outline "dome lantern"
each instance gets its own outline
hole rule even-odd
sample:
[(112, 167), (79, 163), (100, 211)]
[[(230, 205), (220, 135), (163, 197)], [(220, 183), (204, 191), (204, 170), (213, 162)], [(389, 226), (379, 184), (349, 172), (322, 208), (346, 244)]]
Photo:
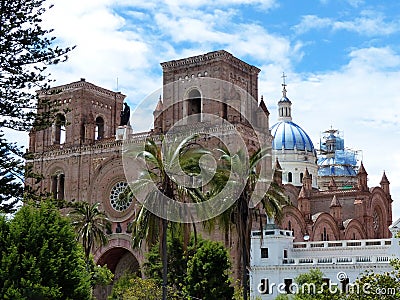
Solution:
[(287, 92), (286, 88), (287, 84), (286, 85), (285, 78), (287, 77), (284, 72), (282, 76), (283, 80), (282, 86), (283, 88), (282, 93), (282, 97), (278, 103), (279, 111), (279, 120), (282, 121), (290, 121), (292, 120), (291, 113), (291, 102), (287, 96)]

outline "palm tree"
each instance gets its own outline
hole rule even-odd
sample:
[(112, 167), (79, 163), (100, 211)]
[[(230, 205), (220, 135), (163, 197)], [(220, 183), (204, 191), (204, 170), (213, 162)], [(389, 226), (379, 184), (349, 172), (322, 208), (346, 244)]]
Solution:
[(160, 251), (162, 256), (163, 272), (163, 299), (167, 298), (167, 231), (169, 221), (152, 213), (148, 208), (155, 205), (160, 207), (164, 211), (165, 197), (176, 200), (178, 199), (184, 201), (189, 196), (193, 198), (202, 196), (198, 193), (194, 192), (195, 188), (187, 188), (182, 185), (178, 185), (175, 177), (177, 169), (182, 170), (189, 176), (199, 174), (199, 158), (207, 152), (200, 147), (192, 147), (198, 145), (192, 141), (196, 138), (196, 134), (183, 139), (177, 146), (170, 145), (163, 148), (152, 139), (146, 141), (144, 149), (138, 152), (127, 153), (135, 159), (141, 159), (144, 163), (142, 166), (143, 170), (140, 175), (130, 186), (134, 196), (144, 190), (144, 199), (142, 199), (142, 206), (136, 218), (132, 224), (132, 244), (133, 248), (141, 247), (142, 241), (146, 240), (148, 248), (153, 245), (160, 239)]
[(99, 210), (99, 203), (91, 204), (87, 202), (77, 202), (72, 204), (72, 211), (68, 214), (71, 218), (73, 227), (77, 233), (77, 240), (81, 242), (83, 246), (85, 253), (85, 258), (88, 263), (90, 254), (96, 243), (97, 245), (103, 246), (107, 244), (108, 240), (107, 236), (105, 233), (106, 225), (108, 222), (107, 216), (103, 212)]
[[(213, 193), (218, 193), (228, 181), (229, 173), (232, 169), (241, 172), (235, 177), (242, 181), (239, 185), (243, 183), (244, 187), (239, 196), (231, 207), (218, 217), (217, 221), (223, 229), (229, 230), (232, 222), (236, 230), (238, 236), (239, 254), (241, 257), (241, 267), (243, 292), (243, 299), (247, 300), (248, 294), (247, 273), (246, 271), (249, 264), (250, 241), (251, 227), (253, 221), (253, 217), (260, 217), (264, 214), (277, 219), (281, 216), (283, 205), (287, 204), (286, 199), (280, 186), (276, 182), (271, 182), (268, 190), (263, 192), (260, 204), (253, 208), (250, 203), (251, 196), (255, 189), (256, 184), (259, 179), (259, 169), (262, 162), (269, 154), (268, 149), (259, 149), (250, 156), (247, 163), (243, 152), (241, 151), (232, 155), (225, 150), (219, 149), (222, 154), (221, 159), (225, 164), (216, 171), (220, 173), (220, 179), (213, 182), (214, 188)], [(262, 223), (260, 220), (260, 225), (262, 228)]]

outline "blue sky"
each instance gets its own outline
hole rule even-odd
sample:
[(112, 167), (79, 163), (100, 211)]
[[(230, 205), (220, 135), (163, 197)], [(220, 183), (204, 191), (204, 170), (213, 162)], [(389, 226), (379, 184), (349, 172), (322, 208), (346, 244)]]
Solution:
[(364, 164), (369, 176), (369, 186), (378, 185), (384, 169), (390, 181), (394, 203), (394, 219), (400, 217), (400, 171), (400, 130), (399, 126), (400, 96), (400, 0), (310, 0), (306, 1), (290, 0), (166, 0), (162, 1), (124, 0), (54, 0), (55, 5), (43, 19), (47, 27), (54, 28), (58, 43), (65, 46), (77, 45), (68, 62), (50, 69), (57, 85), (76, 81), (83, 77), (88, 81), (112, 90), (119, 90), (128, 96), (127, 101), (133, 106), (160, 87), (162, 73), (160, 62), (196, 55), (220, 49), (224, 49), (241, 59), (260, 68), (259, 85), (259, 96), (263, 95), (271, 114), (270, 125), (277, 121), (276, 105), (281, 95), (282, 72), (287, 73), (288, 95), (293, 104), (293, 120), (303, 128), (317, 145), (321, 132), (332, 126), (344, 132), (345, 146), (362, 151)]

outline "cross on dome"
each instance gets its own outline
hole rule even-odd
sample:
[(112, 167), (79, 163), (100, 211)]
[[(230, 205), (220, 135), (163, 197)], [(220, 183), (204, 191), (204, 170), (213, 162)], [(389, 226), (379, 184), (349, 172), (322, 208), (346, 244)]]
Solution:
[(283, 88), (282, 92), (283, 94), (283, 98), (286, 98), (286, 92), (287, 94), (286, 85), (287, 87), (286, 81), (286, 77), (287, 77), (283, 71), (283, 75), (281, 76), (283, 79), (283, 85), (282, 83)]

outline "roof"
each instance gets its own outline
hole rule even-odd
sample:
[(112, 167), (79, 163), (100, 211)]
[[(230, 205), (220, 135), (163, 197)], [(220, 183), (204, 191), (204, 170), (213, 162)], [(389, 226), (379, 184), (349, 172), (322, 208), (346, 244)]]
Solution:
[(272, 148), (275, 150), (299, 150), (312, 152), (316, 151), (312, 142), (312, 141), (306, 132), (298, 125), (291, 121), (286, 120), (282, 120), (271, 127), (271, 133), (274, 139), (273, 138)]

